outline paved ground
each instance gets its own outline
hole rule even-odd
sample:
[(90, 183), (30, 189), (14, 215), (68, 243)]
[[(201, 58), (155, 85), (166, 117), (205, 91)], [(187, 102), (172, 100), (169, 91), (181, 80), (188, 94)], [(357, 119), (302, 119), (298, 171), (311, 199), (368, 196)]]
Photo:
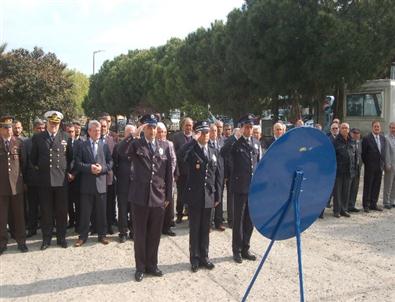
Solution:
[[(116, 235), (112, 236), (112, 242), (107, 246), (99, 245), (93, 237), (81, 248), (62, 249), (54, 245), (42, 253), (39, 249), (41, 243), (39, 235), (28, 241), (30, 252), (26, 254), (19, 253), (13, 241), (9, 244), (9, 250), (0, 257), (0, 301), (7, 301), (240, 301), (252, 277), (259, 262), (234, 263), (231, 257), (231, 229), (221, 232), (213, 231), (210, 236), (210, 255), (216, 266), (213, 271), (201, 270), (197, 273), (190, 273), (188, 250), (188, 232), (187, 222), (176, 228), (177, 237), (162, 237), (160, 248), (160, 267), (166, 275), (162, 278), (146, 277), (140, 284), (134, 281), (133, 241), (122, 244), (118, 243)], [(349, 218), (336, 219), (331, 214), (331, 209), (327, 209), (323, 220), (318, 221), (302, 235), (304, 279), (306, 301), (395, 301), (395, 209), (382, 212), (358, 213)], [(250, 294), (249, 301), (299, 301), (298, 275), (295, 240), (275, 242), (271, 253), (261, 272)], [(269, 242), (255, 231), (252, 238), (252, 252), (261, 257)], [(67, 240), (71, 246), (76, 238), (75, 234), (71, 233)]]

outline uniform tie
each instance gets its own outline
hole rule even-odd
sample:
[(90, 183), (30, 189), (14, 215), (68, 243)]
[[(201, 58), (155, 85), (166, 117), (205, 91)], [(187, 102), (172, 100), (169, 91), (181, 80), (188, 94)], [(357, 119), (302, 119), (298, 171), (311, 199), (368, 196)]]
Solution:
[(9, 144), (10, 144), (9, 140), (5, 140), (5, 148), (8, 153), (9, 151)]
[(154, 154), (154, 147), (152, 142), (149, 142), (148, 144), (150, 152), (152, 153), (150, 154)]

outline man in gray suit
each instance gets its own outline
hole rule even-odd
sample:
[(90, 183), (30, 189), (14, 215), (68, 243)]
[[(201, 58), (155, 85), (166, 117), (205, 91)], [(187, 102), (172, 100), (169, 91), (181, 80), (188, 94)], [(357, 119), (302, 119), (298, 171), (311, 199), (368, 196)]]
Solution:
[(80, 235), (74, 246), (79, 247), (85, 243), (88, 237), (89, 226), (92, 209), (95, 209), (95, 219), (98, 236), (98, 241), (105, 245), (109, 243), (106, 234), (107, 227), (106, 222), (106, 191), (107, 187), (106, 176), (112, 168), (113, 162), (109, 148), (100, 138), (101, 130), (101, 125), (97, 120), (91, 120), (88, 126), (89, 139), (77, 145), (74, 156), (75, 168), (81, 175), (80, 182), (81, 180), (80, 219), (79, 227)]
[(384, 208), (389, 209), (395, 207), (395, 122), (391, 122), (389, 125), (389, 133), (384, 137), (386, 138), (385, 159), (384, 184), (383, 201)]

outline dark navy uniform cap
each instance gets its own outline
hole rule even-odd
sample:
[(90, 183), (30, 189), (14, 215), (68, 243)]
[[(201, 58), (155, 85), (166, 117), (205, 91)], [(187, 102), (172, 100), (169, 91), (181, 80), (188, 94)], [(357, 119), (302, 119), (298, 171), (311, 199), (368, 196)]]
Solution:
[(146, 124), (150, 125), (155, 126), (157, 125), (158, 121), (155, 115), (153, 114), (147, 114), (143, 116), (142, 116), (140, 120), (140, 121), (142, 124)]
[(205, 120), (201, 121), (197, 121), (194, 126), (193, 128), (195, 132), (201, 131), (202, 132), (208, 132), (210, 129), (209, 122)]
[(255, 123), (255, 121), (256, 117), (252, 114), (248, 114), (246, 115), (241, 118), (240, 117), (239, 124), (242, 126), (246, 124), (254, 125)]

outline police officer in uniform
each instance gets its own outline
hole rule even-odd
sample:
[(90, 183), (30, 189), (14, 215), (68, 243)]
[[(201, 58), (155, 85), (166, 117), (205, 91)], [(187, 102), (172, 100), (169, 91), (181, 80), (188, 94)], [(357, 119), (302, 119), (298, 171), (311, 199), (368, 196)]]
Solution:
[(232, 243), (233, 257), (235, 262), (242, 263), (242, 259), (253, 260), (257, 258), (249, 252), (251, 234), (252, 236), (253, 226), (249, 215), (248, 204), (248, 195), (250, 183), (255, 169), (260, 157), (260, 142), (252, 137), (252, 133), (255, 117), (254, 115), (248, 114), (240, 119), (241, 131), (241, 136), (233, 145), (231, 151), (231, 160), (232, 170), (231, 175), (232, 187), (234, 195), (234, 209), (233, 224)]
[(32, 139), (31, 161), (37, 170), (40, 180), (40, 186), (39, 191), (41, 215), (41, 223), (43, 239), (41, 250), (45, 250), (50, 246), (54, 224), (56, 221), (57, 240), (57, 244), (63, 248), (67, 248), (66, 235), (68, 206), (67, 191), (67, 178), (70, 177), (69, 170), (72, 157), (72, 151), (67, 146), (68, 135), (59, 129), (60, 123), (63, 118), (62, 112), (54, 111), (47, 111), (44, 116), (47, 120), (47, 131), (42, 132), (34, 135)]
[(155, 139), (157, 122), (156, 116), (152, 114), (143, 116), (140, 121), (143, 125), (144, 133), (144, 137), (133, 141), (129, 149), (128, 154), (132, 160), (133, 170), (131, 174), (131, 181), (129, 195), (129, 199), (132, 203), (132, 210), (134, 215), (133, 226), (135, 234), (134, 239), (134, 245), (136, 268), (135, 278), (138, 282), (142, 280), (145, 273), (160, 277), (164, 274), (158, 267), (158, 250), (165, 210), (165, 207), (169, 204), (172, 197), (172, 184), (173, 180), (171, 159), (168, 144), (162, 141)]
[(209, 259), (208, 255), (210, 222), (212, 209), (220, 203), (222, 189), (221, 166), (219, 163), (219, 151), (208, 144), (210, 127), (208, 121), (199, 121), (194, 126), (194, 130), (197, 136), (196, 139), (189, 143), (184, 149), (183, 160), (188, 167), (189, 172), (186, 185), (185, 195), (188, 202), (189, 214), (190, 244), (190, 253), (191, 271), (196, 272), (200, 265), (211, 270), (215, 266)]
[(22, 139), (12, 136), (12, 124), (13, 118), (10, 116), (4, 116), (0, 118), (0, 256), (7, 248), (7, 224), (9, 220), (8, 214), (12, 215), (14, 235), (18, 245), (18, 249), (22, 252), (27, 252), (28, 249), (25, 243), (26, 239), (24, 214), (23, 183), (22, 173), (24, 166), (24, 151)]

